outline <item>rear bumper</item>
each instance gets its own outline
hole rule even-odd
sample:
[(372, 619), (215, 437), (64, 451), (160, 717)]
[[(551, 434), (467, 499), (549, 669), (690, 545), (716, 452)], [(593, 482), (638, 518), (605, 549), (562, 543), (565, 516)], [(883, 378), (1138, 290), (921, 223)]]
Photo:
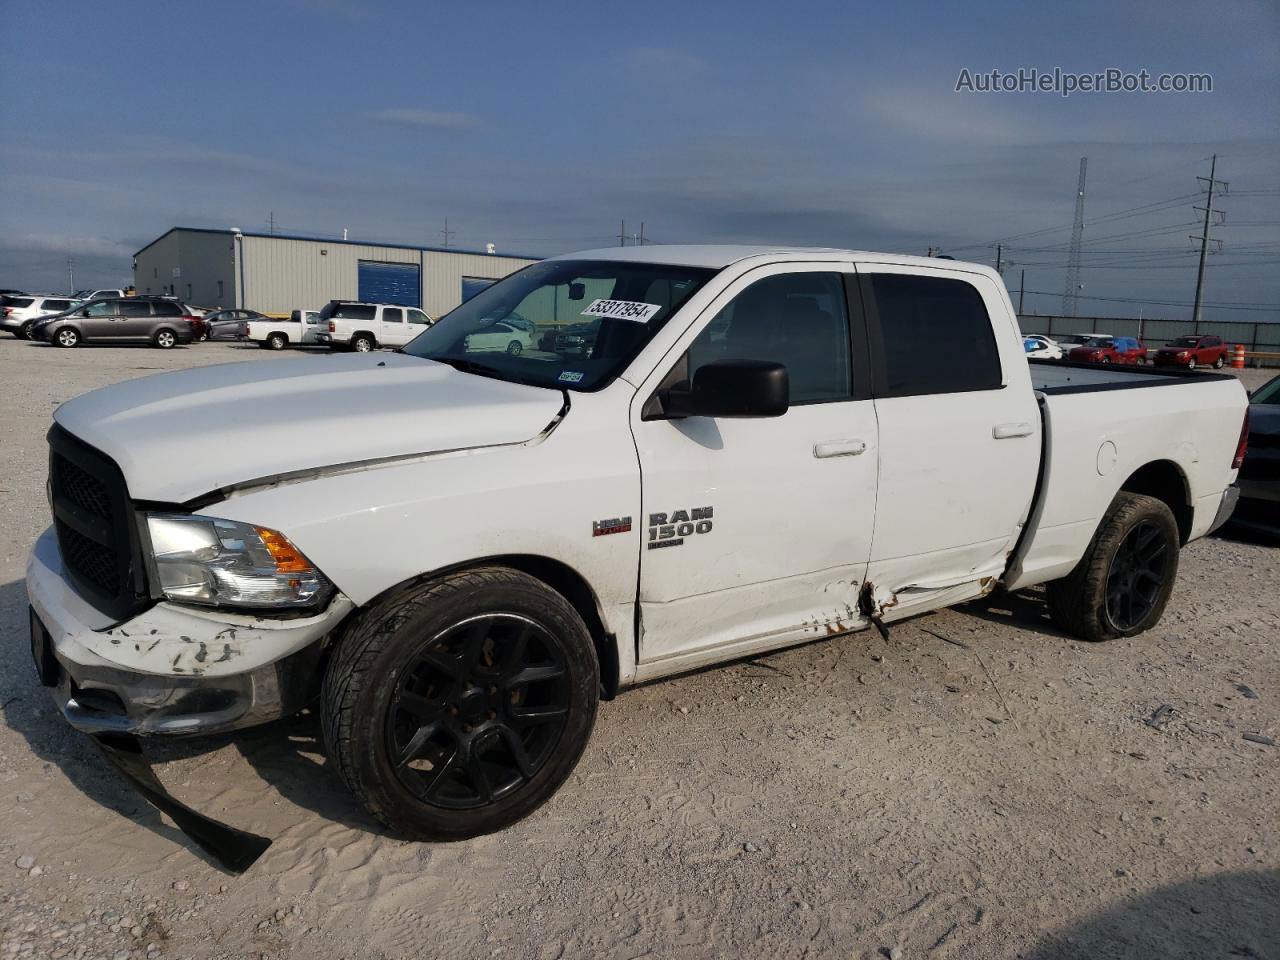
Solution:
[(88, 733), (114, 732), (148, 735), (186, 735), (215, 733), (259, 724), (296, 712), (314, 695), (319, 679), (321, 642), (353, 608), (350, 600), (338, 593), (325, 610), (314, 616), (289, 620), (187, 608), (162, 602), (126, 622), (112, 623), (74, 591), (64, 572), (56, 539), (51, 528), (38, 540), (28, 564), (26, 583), (32, 612), (33, 652), (42, 681), (71, 726)]

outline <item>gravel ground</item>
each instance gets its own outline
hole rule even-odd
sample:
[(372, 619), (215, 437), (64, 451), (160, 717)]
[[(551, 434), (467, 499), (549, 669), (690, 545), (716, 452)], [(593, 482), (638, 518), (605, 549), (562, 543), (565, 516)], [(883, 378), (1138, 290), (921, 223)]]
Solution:
[(168, 352), (122, 347), (61, 350), (0, 338), (0, 383), (5, 393), (0, 531), (0, 957), (590, 957), (1121, 958), (1280, 957), (1280, 839), (1277, 818), (1280, 747), (1244, 739), (1246, 733), (1280, 741), (1280, 552), (1275, 544), (1214, 536), (1187, 548), (1172, 603), (1160, 627), (1137, 639), (1090, 646), (1054, 631), (1036, 593), (996, 597), (894, 626), (887, 642), (871, 631), (638, 688), (603, 706), (593, 740), (575, 774), (548, 806), (504, 834), (452, 845), (411, 844), (386, 836), (349, 798), (322, 756), (315, 719), (306, 715), (240, 736), (152, 747), (159, 777), (193, 807), (276, 840), (244, 877), (223, 874), (120, 780), (88, 740), (70, 730), (37, 687), (29, 660), (23, 575), (26, 550), (47, 522), (44, 436), (55, 404), (99, 386), (159, 370), (266, 357), (241, 345), (204, 344)]

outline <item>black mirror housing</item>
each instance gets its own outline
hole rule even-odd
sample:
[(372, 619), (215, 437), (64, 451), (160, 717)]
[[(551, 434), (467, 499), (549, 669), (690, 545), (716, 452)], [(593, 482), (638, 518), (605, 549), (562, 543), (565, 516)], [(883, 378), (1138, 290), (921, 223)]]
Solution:
[(703, 365), (696, 370), (689, 398), (689, 415), (698, 416), (736, 418), (755, 418), (776, 417), (785, 414), (789, 406), (789, 376), (784, 364), (770, 361), (737, 359), (725, 359)]
[(585, 295), (585, 283), (581, 282), (570, 282), (568, 285), (568, 299), (571, 301), (578, 301), (584, 299)]

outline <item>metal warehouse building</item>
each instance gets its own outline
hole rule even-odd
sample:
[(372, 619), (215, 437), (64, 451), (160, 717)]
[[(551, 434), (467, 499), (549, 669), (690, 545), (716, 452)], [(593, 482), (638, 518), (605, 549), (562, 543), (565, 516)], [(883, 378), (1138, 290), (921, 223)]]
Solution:
[(441, 316), (490, 283), (537, 260), (462, 250), (311, 238), (279, 234), (245, 233), (237, 230), (175, 227), (134, 254), (134, 283), (139, 294), (172, 295), (202, 307), (247, 308), (270, 314), (283, 314), (295, 309), (318, 309), (333, 298), (418, 306), (434, 317)]

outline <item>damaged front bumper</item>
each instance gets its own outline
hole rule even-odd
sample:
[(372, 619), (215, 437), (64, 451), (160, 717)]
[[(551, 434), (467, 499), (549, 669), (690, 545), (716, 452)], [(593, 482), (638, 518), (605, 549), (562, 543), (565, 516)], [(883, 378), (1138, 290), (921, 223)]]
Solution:
[(189, 608), (163, 601), (126, 622), (113, 623), (78, 595), (65, 575), (56, 537), (50, 528), (37, 541), (29, 561), (26, 582), (31, 607), (33, 652), (41, 677), (70, 725), (89, 734), (190, 735), (222, 732), (259, 724), (296, 712), (314, 696), (319, 680), (320, 641), (353, 609), (351, 601), (339, 593), (319, 615), (288, 619)]

